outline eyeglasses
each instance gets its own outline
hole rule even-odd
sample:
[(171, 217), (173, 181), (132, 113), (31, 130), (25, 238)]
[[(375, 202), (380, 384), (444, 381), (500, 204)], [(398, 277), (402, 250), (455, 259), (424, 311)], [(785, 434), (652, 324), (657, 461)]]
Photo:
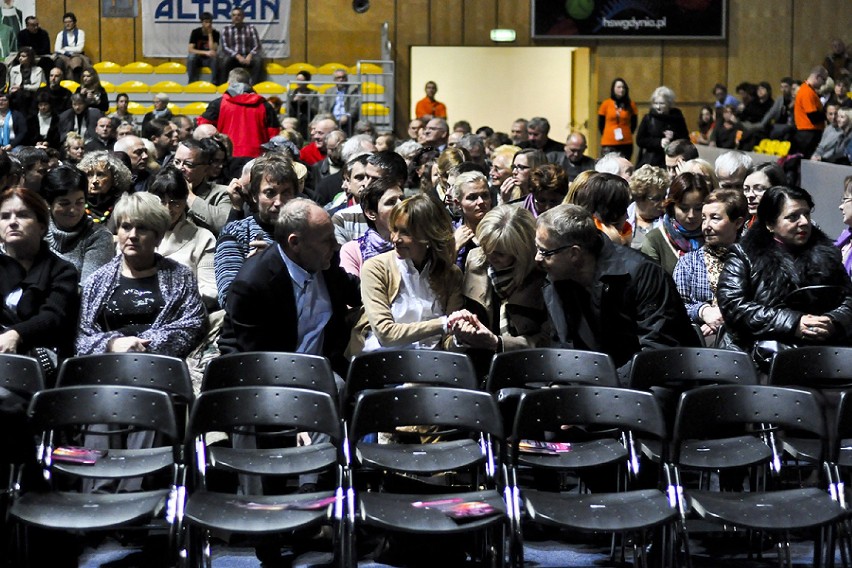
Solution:
[(574, 246), (576, 246), (572, 244), (562, 246), (551, 249), (544, 249), (536, 245), (537, 254), (544, 258), (548, 258), (553, 256), (565, 250)]
[(531, 169), (531, 167), (526, 165), (517, 164), (513, 164), (512, 166), (512, 170), (518, 170), (523, 171)]
[(765, 192), (768, 188), (764, 186), (756, 185), (752, 186), (744, 185), (743, 188), (743, 193), (748, 193), (761, 194)]
[(170, 162), (177, 168), (185, 167), (188, 169), (193, 169), (199, 166), (208, 165), (199, 163), (197, 164), (190, 161), (177, 159), (174, 159)]

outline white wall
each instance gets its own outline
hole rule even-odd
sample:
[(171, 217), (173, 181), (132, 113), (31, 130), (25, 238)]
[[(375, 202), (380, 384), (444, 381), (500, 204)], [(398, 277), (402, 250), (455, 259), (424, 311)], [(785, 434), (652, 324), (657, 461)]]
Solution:
[(575, 48), (565, 47), (455, 47), (413, 46), (411, 50), (411, 116), (417, 101), (425, 97), (424, 86), (431, 79), (439, 85), (436, 99), (447, 104), (449, 124), (462, 119), (470, 122), (474, 130), (487, 124), (496, 131), (509, 132), (513, 121), (517, 118), (547, 117), (551, 125), (550, 137), (561, 142), (566, 139), (571, 121), (572, 65), (572, 53)]

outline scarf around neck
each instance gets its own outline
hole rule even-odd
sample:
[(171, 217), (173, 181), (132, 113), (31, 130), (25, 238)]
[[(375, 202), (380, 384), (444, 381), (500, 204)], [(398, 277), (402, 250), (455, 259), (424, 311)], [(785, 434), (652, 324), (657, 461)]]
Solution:
[(373, 257), (393, 249), (393, 244), (385, 240), (374, 228), (369, 228), (358, 240), (359, 247), (362, 259), (362, 263)]
[(686, 230), (676, 219), (665, 214), (663, 218), (663, 228), (670, 241), (680, 256), (683, 256), (685, 253), (694, 251), (700, 248), (703, 243), (703, 235), (701, 227), (691, 231)]

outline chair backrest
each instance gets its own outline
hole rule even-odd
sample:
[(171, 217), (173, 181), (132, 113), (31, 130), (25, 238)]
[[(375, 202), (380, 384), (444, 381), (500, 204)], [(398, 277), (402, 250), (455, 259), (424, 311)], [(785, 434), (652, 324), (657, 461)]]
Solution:
[(591, 426), (635, 431), (659, 439), (664, 439), (667, 434), (664, 416), (652, 394), (648, 392), (612, 387), (586, 386), (566, 386), (547, 389), (539, 389), (525, 393), (521, 399), (512, 432), (512, 439), (516, 442), (522, 439), (541, 439), (545, 431), (557, 431), (564, 425)]
[(337, 390), (332, 369), (328, 360), (324, 357), (297, 353), (261, 352), (246, 352), (226, 355), (213, 359), (208, 366), (205, 372), (201, 390), (205, 392), (223, 388), (238, 387), (270, 386), (293, 387), (309, 389), (327, 393), (337, 400)]
[(683, 389), (712, 384), (735, 384), (754, 385), (758, 383), (758, 377), (753, 363), (748, 353), (729, 350), (709, 348), (677, 347), (643, 351), (634, 356), (630, 372), (629, 387), (638, 390), (648, 390), (652, 387), (662, 387)]
[(107, 424), (119, 424), (157, 432), (164, 435), (172, 442), (180, 441), (172, 402), (168, 394), (161, 390), (129, 386), (101, 385), (61, 387), (40, 391), (34, 396), (29, 408), (29, 414), (32, 426), (37, 430), (44, 431), (80, 425)]
[(472, 389), (478, 389), (476, 373), (471, 361), (465, 354), (441, 351), (404, 349), (406, 350), (385, 350), (362, 354), (354, 358), (349, 367), (344, 393), (342, 400), (345, 407), (352, 405), (359, 393), (365, 390), (385, 388), (389, 386), (410, 383)]
[(35, 393), (45, 388), (45, 380), (42, 368), (36, 359), (28, 356), (13, 354), (0, 354), (0, 386), (29, 399)]
[(814, 346), (809, 346), (781, 351), (774, 357), (769, 376), (770, 384), (779, 386), (792, 385), (821, 389), (844, 389), (852, 387), (852, 348), (846, 347)]
[(205, 432), (218, 431), (229, 432), (241, 427), (275, 428), (292, 427), (304, 431), (325, 433), (338, 441), (343, 440), (342, 423), (338, 416), (335, 400), (327, 393), (302, 388), (275, 386), (247, 386), (216, 389), (201, 393), (192, 408), (188, 430), (188, 440)]
[(708, 439), (727, 435), (728, 427), (741, 425), (770, 424), (775, 427), (792, 432), (806, 433), (820, 439), (825, 450), (827, 435), (826, 422), (821, 400), (814, 391), (772, 386), (750, 385), (714, 385), (697, 388), (683, 393), (678, 408), (672, 443), (672, 453), (675, 463), (679, 456), (680, 442), (690, 439)]
[(438, 386), (414, 386), (405, 388), (383, 389), (363, 393), (358, 397), (350, 427), (350, 440), (358, 440), (366, 434), (391, 431), (400, 426), (435, 426), (461, 429), (489, 434), (500, 440), (504, 439), (502, 419), (495, 400), (487, 393), (472, 390)]
[(194, 397), (191, 379), (186, 363), (182, 359), (150, 353), (108, 353), (68, 358), (64, 361), (60, 368), (57, 380), (57, 386), (61, 387), (92, 384), (133, 386), (161, 390), (186, 403), (191, 403)]
[(837, 411), (836, 421), (834, 425), (835, 431), (835, 437), (831, 457), (832, 461), (837, 462), (841, 446), (844, 439), (852, 438), (852, 389), (842, 392)]
[(607, 354), (589, 351), (562, 349), (529, 349), (500, 353), (493, 358), (486, 386), (488, 392), (495, 393), (504, 388), (522, 387), (539, 383), (545, 385), (553, 384), (572, 385), (584, 384), (615, 387), (619, 386), (617, 372), (611, 357)]

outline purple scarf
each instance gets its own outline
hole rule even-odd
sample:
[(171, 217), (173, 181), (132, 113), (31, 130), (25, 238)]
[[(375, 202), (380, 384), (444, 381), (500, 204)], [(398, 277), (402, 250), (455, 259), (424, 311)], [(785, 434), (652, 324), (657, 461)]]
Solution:
[[(834, 245), (842, 250), (846, 246), (852, 241), (852, 229), (846, 228), (841, 234), (835, 242)], [(843, 260), (844, 267), (847, 273), (848, 274), (852, 275), (852, 253), (846, 254)]]
[(369, 228), (362, 236), (358, 238), (358, 241), (362, 259), (362, 263), (371, 258), (378, 255), (393, 249), (393, 244), (385, 240), (375, 229)]

